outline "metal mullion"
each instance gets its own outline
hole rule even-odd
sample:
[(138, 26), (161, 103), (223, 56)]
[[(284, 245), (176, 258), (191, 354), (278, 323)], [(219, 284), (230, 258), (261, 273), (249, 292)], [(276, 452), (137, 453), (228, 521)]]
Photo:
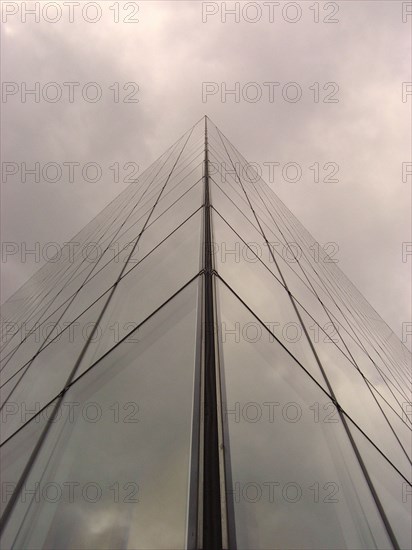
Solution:
[(206, 115), (204, 119), (205, 129), (204, 183), (203, 261), (204, 271), (203, 281), (204, 287), (203, 376), (202, 388), (203, 392), (203, 434), (204, 438), (202, 471), (202, 517), (201, 521), (202, 539), (198, 547), (207, 550), (221, 550), (227, 539), (227, 535), (222, 527), (222, 515), (226, 516), (221, 496), (221, 461), (219, 447), (219, 419), (218, 408), (220, 401), (217, 395), (218, 388), (215, 331), (216, 333), (215, 296), (213, 274), (212, 232), (208, 151), (207, 120)]

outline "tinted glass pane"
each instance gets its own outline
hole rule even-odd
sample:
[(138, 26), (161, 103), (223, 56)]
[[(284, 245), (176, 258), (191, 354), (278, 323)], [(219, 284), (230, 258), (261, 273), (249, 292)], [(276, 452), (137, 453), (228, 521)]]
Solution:
[[(0, 451), (1, 471), (2, 471), (0, 488), (2, 513), (13, 492), (35, 446), (44, 428), (51, 411), (53, 403), (49, 407), (40, 413), (26, 424), (20, 431), (16, 433), (6, 442), (0, 447)], [(7, 414), (21, 414), (22, 411), (17, 411), (11, 409), (3, 412), (3, 416)]]
[[(259, 319), (264, 322), (271, 332), (310, 373), (321, 384), (325, 386), (320, 370), (292, 304), (291, 300), (284, 287), (267, 267), (260, 260), (261, 256), (266, 256), (266, 260), (269, 265), (269, 251), (265, 243), (247, 241), (250, 248), (234, 234), (225, 222), (214, 212), (213, 225), (215, 252), (215, 268), (219, 274), (225, 281), (240, 297)], [(260, 333), (259, 322), (255, 319), (254, 323), (244, 327), (238, 327), (244, 337), (252, 339), (257, 338)]]
[(63, 314), (67, 304), (65, 304), (52, 314), (41, 324), (33, 324), (25, 325), (20, 333), (16, 337), (16, 343), (19, 342), (15, 349), (6, 356), (2, 364), (1, 377), (1, 384), (5, 383), (16, 371), (34, 357), (40, 348), (49, 337), (53, 338), (63, 329), (60, 325), (56, 328), (56, 324)]
[[(159, 246), (141, 261), (137, 260), (135, 265), (121, 280), (116, 289), (100, 324), (100, 329), (95, 341), (89, 347), (82, 363), (80, 371), (87, 368), (98, 359), (159, 307), (200, 271), (200, 242), (201, 222), (203, 211), (199, 211)], [(181, 262), (175, 259), (182, 258)]]
[[(390, 547), (381, 519), (338, 415), (328, 397), (276, 342), (270, 342), (263, 329), (261, 338), (253, 343), (241, 337), (237, 342), (231, 334), (221, 342), (225, 390), (224, 409), (226, 416), (227, 444), (229, 448), (232, 485), (228, 490), (232, 496), (237, 544), (239, 548), (262, 549), (278, 549), (314, 548), (321, 549), (386, 548)], [(229, 290), (219, 284), (219, 298), (222, 320), (231, 324), (239, 322), (244, 324), (254, 320)]]
[[(347, 344), (354, 360), (362, 372), (375, 389), (379, 393), (394, 410), (398, 415), (402, 416), (402, 404), (405, 400), (398, 387), (394, 385), (394, 380), (387, 377), (387, 371), (382, 369), (380, 365), (374, 363), (372, 360), (360, 346), (349, 337), (345, 338), (346, 334), (342, 333), (342, 336)], [(412, 422), (408, 425), (412, 428)]]
[[(380, 408), (370, 388), (354, 365), (344, 356), (332, 342), (325, 342), (320, 339), (316, 342), (313, 337), (312, 341), (339, 404), (346, 412), (388, 457), (405, 473), (409, 471), (411, 466), (409, 461), (402, 450)], [(307, 321), (307, 315), (300, 309), (303, 321)]]
[(138, 330), (138, 343), (124, 341), (73, 385), (66, 395), (61, 408), (62, 412), (52, 427), (45, 444), (26, 483), (27, 491), (38, 483), (38, 493), (19, 500), (2, 541), (2, 547), (29, 548), (78, 549), (173, 549), (185, 547), (187, 523), (194, 379), (197, 323), (197, 281), (195, 281)]
[(408, 549), (412, 547), (412, 496), (411, 471), (405, 480), (370, 443), (366, 439), (352, 423), (351, 430), (357, 445), (386, 514), (401, 548)]
[(140, 239), (137, 247), (131, 258), (127, 267), (126, 272), (138, 261), (148, 253), (171, 233), (179, 227), (192, 214), (202, 205), (204, 191), (202, 181), (200, 180), (184, 193), (175, 204), (170, 207), (158, 217), (154, 213), (152, 222), (146, 228)]
[(10, 415), (2, 419), (2, 437), (6, 439), (19, 428), (31, 417), (50, 401), (56, 397), (64, 387), (69, 375), (72, 370), (96, 323), (108, 295), (106, 293), (95, 303), (45, 347), (33, 361), (20, 369), (7, 385), (1, 389), (1, 396), (2, 402), (16, 410), (16, 414)]
[(250, 223), (257, 231), (256, 221), (251, 211), (242, 205), (240, 207), (233, 203), (229, 194), (230, 190), (225, 188), (221, 188), (215, 183), (212, 176), (210, 179), (210, 185), (212, 201), (213, 205), (225, 220), (233, 227), (236, 232), (240, 232), (242, 228), (247, 227)]

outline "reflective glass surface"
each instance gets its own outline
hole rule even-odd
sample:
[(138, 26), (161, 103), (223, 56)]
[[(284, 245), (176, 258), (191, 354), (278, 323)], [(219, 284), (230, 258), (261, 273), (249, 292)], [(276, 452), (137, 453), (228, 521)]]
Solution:
[(2, 539), (2, 547), (70, 549), (122, 548), (137, 549), (177, 549), (185, 546), (187, 524), (188, 498), (197, 320), (198, 281), (195, 281), (139, 329), (136, 342), (124, 341), (69, 388), (61, 405), (61, 411), (51, 428), (41, 452), (26, 482), (26, 497), (19, 499), (14, 514)]
[[(2, 549), (161, 549), (204, 548), (211, 529), (206, 502), (220, 515), (224, 540), (228, 526), (228, 547), (243, 550), (315, 550), (410, 549), (412, 412), (410, 352), (315, 239), (211, 120), (203, 118), (182, 136), (69, 242), (58, 257), (46, 263), (2, 307), (0, 383), (1, 411), (2, 509), (6, 506), (18, 481), (23, 483), (0, 543)], [(206, 478), (221, 488), (221, 502), (209, 488)], [(213, 334), (203, 329), (213, 319)], [(39, 441), (39, 454), (29, 459)]]
[[(140, 261), (136, 259), (135, 265), (119, 282), (115, 290), (101, 321), (99, 334), (94, 342), (90, 345), (82, 362), (79, 372), (87, 368), (109, 350), (166, 301), (200, 271), (200, 235), (202, 210), (200, 210), (149, 254)], [(176, 262), (176, 256), (186, 259), (181, 262)]]
[(407, 478), (402, 477), (388, 462), (368, 441), (355, 426), (351, 425), (351, 430), (356, 444), (361, 454), (378, 496), (400, 546), (403, 549), (408, 549), (412, 547), (412, 499), (411, 470)]
[(238, 328), (246, 338), (254, 339), (260, 336), (261, 328), (258, 319), (266, 325), (274, 336), (303, 366), (319, 383), (326, 387), (320, 371), (301, 324), (293, 307), (292, 302), (285, 288), (269, 269), (260, 260), (262, 256), (266, 256), (266, 261), (270, 265), (269, 251), (263, 239), (259, 242), (248, 242), (248, 246), (238, 238), (220, 216), (214, 213), (213, 219), (215, 254), (215, 269), (224, 280), (239, 296), (258, 318), (246, 326)]
[(19, 368), (9, 382), (1, 388), (1, 401), (4, 407), (15, 410), (15, 414), (7, 415), (2, 418), (1, 433), (3, 440), (7, 438), (23, 425), (29, 418), (35, 414), (58, 395), (64, 387), (69, 376), (89, 338), (95, 329), (100, 314), (108, 297), (108, 291), (70, 325), (69, 325), (36, 356), (34, 360)]
[[(256, 342), (231, 334), (221, 337), (221, 353), (225, 392), (223, 399), (223, 413), (226, 419), (227, 445), (230, 451), (231, 486), (226, 488), (233, 507), (236, 542), (239, 548), (272, 549), (320, 548), (324, 549), (389, 548), (390, 544), (377, 509), (336, 410), (327, 395), (304, 373), (293, 359), (277, 343), (269, 340), (267, 332), (262, 328), (262, 336)], [(218, 289), (222, 323), (246, 325), (254, 319), (226, 287), (220, 284)]]

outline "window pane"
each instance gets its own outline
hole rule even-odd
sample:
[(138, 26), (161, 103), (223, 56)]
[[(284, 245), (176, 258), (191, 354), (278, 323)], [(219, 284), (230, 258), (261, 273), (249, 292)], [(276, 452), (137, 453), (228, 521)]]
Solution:
[(411, 416), (411, 405), (405, 402), (402, 409), (394, 411), (382, 397), (372, 387), (372, 391), (376, 399), (390, 423), (405, 452), (411, 461), (412, 459), (412, 433), (410, 420)]
[(196, 165), (198, 166), (193, 166), (187, 176), (182, 180), (168, 184), (161, 198), (155, 208), (151, 221), (157, 218), (170, 207), (175, 205), (178, 200), (190, 189), (197, 183), (201, 182), (203, 175), (204, 165), (202, 161)]
[(243, 205), (239, 207), (234, 204), (231, 199), (230, 190), (226, 188), (221, 189), (214, 181), (213, 177), (210, 178), (210, 185), (212, 201), (212, 204), (220, 214), (233, 228), (236, 232), (240, 233), (243, 228), (248, 227), (250, 223), (257, 231), (256, 221), (251, 210)]
[[(344, 339), (356, 363), (364, 375), (395, 410), (398, 414), (402, 416), (402, 402), (404, 401), (404, 397), (399, 393), (398, 387), (394, 385), (394, 380), (387, 377), (387, 371), (382, 369), (380, 365), (374, 364), (371, 359), (361, 347), (350, 337), (345, 333), (341, 333), (342, 338)], [(412, 428), (412, 423), (408, 425)]]
[[(373, 441), (394, 463), (404, 473), (410, 471), (410, 463), (401, 448), (376, 401), (372, 392), (357, 369), (338, 349), (332, 342), (326, 342), (321, 338), (317, 341), (312, 337), (312, 341), (338, 402), (345, 411)], [(304, 323), (308, 323), (308, 315), (299, 307)]]
[[(0, 488), (1, 490), (1, 502), (2, 514), (6, 505), (10, 498), (36, 444), (44, 428), (53, 406), (54, 401), (50, 406), (26, 424), (20, 431), (16, 433), (6, 442), (0, 448), (1, 480)], [(3, 412), (3, 416), (6, 414), (19, 414), (22, 412), (13, 410)]]
[[(215, 268), (219, 274), (225, 281), (240, 297), (259, 319), (264, 322), (271, 332), (310, 373), (320, 384), (326, 387), (320, 370), (289, 297), (284, 287), (269, 269), (262, 264), (259, 259), (266, 256), (266, 262), (276, 270), (275, 264), (269, 261), (269, 251), (262, 238), (259, 242), (253, 242), (248, 239), (246, 230), (246, 241), (249, 245), (250, 249), (237, 237), (219, 215), (213, 212), (213, 237), (215, 248)], [(255, 319), (253, 324), (239, 328), (243, 335), (252, 339), (260, 333), (259, 322)]]
[[(231, 485), (227, 488), (228, 496), (232, 499), (237, 545), (241, 549), (352, 549), (391, 548), (376, 506), (340, 420), (328, 397), (277, 342), (271, 342), (262, 326), (262, 337), (254, 342), (228, 334), (221, 344), (225, 393), (223, 414), (226, 419), (226, 448), (230, 449)], [(242, 325), (254, 320), (229, 290), (220, 283), (218, 289), (222, 321), (231, 324), (238, 322)]]
[(136, 260), (136, 264), (120, 281), (112, 297), (100, 324), (99, 331), (95, 341), (89, 347), (80, 368), (79, 372), (87, 368), (110, 349), (168, 299), (200, 271), (200, 244), (201, 222), (204, 211), (200, 210), (140, 263)]
[(202, 181), (199, 181), (188, 190), (185, 193), (174, 205), (158, 217), (155, 210), (151, 223), (146, 228), (140, 240), (136, 249), (131, 258), (127, 267), (126, 272), (138, 261), (142, 258), (171, 233), (201, 206), (203, 197), (203, 188)]
[[(63, 314), (67, 304), (65, 304), (58, 309), (52, 314), (41, 324), (29, 324), (24, 326), (22, 332), (16, 336), (16, 343), (20, 343), (9, 355), (5, 356), (3, 361), (0, 380), (2, 385), (21, 367), (26, 364), (29, 360), (33, 358), (48, 337), (54, 338), (57, 334), (54, 327)], [(56, 331), (62, 330), (61, 325)]]
[[(16, 548), (88, 549), (92, 550), (122, 548), (151, 550), (184, 548), (186, 539), (195, 363), (197, 319), (198, 281), (197, 279), (170, 302), (138, 330), (138, 342), (124, 341), (89, 371), (69, 389), (61, 407), (62, 413), (54, 424), (26, 483), (27, 500), (19, 499), (2, 541), (2, 548), (11, 547), (13, 540)], [(37, 484), (37, 500), (27, 492)]]
[[(2, 418), (2, 438), (6, 439), (26, 422), (32, 416), (50, 401), (56, 397), (64, 387), (69, 375), (77, 360), (96, 322), (108, 296), (107, 293), (88, 309), (72, 324), (68, 326), (37, 355), (35, 359), (22, 368), (1, 391), (1, 402), (10, 407), (16, 410), (16, 414)], [(8, 393), (15, 388), (10, 397)]]
[(386, 514), (401, 548), (406, 550), (412, 548), (412, 495), (411, 476), (410, 472), (406, 479), (402, 478), (399, 474), (371, 444), (367, 440), (352, 423), (350, 423), (352, 434), (357, 445)]

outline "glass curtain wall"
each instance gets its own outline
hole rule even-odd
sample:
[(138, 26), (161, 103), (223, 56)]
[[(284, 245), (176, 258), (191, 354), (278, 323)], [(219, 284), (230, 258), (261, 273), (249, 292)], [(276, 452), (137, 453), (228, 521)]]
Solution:
[(61, 256), (46, 264), (3, 305), (0, 372), (2, 549), (235, 549), (253, 550), (318, 549), (411, 549), (411, 438), (412, 422), (410, 353), (377, 313), (247, 161), (208, 117), (204, 117), (182, 136), (135, 181), (75, 236)]

